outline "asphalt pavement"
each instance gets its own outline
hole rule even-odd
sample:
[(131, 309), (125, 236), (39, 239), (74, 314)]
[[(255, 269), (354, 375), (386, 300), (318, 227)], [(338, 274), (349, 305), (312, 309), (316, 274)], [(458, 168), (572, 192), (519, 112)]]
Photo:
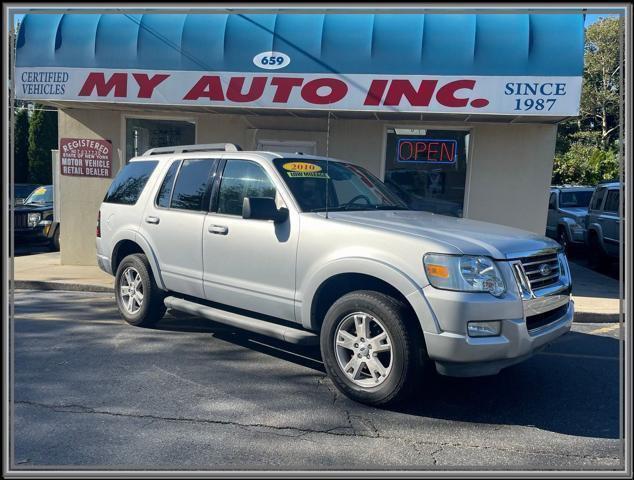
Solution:
[(541, 354), (494, 377), (462, 379), (433, 376), (422, 379), (415, 399), (395, 409), (378, 409), (357, 404), (340, 395), (326, 376), (317, 350), (300, 348), (185, 315), (168, 315), (154, 328), (135, 328), (120, 321), (112, 295), (99, 293), (19, 290), (15, 296), (12, 432), (12, 465), (14, 469), (57, 468), (243, 470), (273, 469), (278, 470), (427, 470), (456, 469), (554, 470), (621, 469), (622, 450), (619, 438), (619, 324), (580, 324)]

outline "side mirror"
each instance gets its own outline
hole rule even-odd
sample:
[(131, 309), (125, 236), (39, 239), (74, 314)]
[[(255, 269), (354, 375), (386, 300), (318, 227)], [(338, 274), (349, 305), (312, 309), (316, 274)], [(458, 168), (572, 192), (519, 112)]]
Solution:
[(287, 208), (283, 208), (277, 209), (274, 199), (269, 197), (245, 197), (243, 201), (242, 218), (246, 219), (265, 220), (272, 220), (276, 223), (283, 223), (288, 217), (289, 213)]

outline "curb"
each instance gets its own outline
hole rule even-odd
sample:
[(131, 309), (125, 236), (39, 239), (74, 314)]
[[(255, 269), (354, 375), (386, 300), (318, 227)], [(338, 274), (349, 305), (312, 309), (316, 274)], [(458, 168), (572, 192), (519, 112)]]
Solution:
[(590, 312), (586, 312), (574, 311), (574, 319), (573, 323), (615, 323), (620, 322), (621, 318), (620, 313), (606, 313)]
[(43, 290), (75, 291), (106, 293), (113, 293), (114, 289), (111, 287), (107, 287), (99, 285), (83, 284), (77, 284), (61, 282), (40, 281), (24, 280), (15, 280), (13, 284), (14, 289)]

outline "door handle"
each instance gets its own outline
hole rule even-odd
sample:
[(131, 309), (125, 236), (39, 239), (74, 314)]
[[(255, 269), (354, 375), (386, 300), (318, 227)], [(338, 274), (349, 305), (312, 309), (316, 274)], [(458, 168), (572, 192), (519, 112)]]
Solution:
[(155, 216), (149, 216), (145, 219), (147, 223), (152, 224), (157, 224), (160, 222), (160, 218)]
[(219, 225), (213, 225), (209, 226), (208, 231), (213, 234), (227, 235), (228, 231), (228, 227)]

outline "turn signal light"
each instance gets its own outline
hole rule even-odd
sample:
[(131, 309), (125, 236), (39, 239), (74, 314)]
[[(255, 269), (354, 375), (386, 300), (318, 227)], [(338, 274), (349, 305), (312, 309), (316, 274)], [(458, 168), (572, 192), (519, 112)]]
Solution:
[(432, 264), (425, 265), (427, 273), (430, 276), (442, 278), (449, 278), (449, 270), (446, 266), (442, 265)]
[(100, 211), (99, 209), (98, 213), (96, 229), (96, 237), (99, 238), (101, 237), (100, 220), (101, 214), (100, 216)]

